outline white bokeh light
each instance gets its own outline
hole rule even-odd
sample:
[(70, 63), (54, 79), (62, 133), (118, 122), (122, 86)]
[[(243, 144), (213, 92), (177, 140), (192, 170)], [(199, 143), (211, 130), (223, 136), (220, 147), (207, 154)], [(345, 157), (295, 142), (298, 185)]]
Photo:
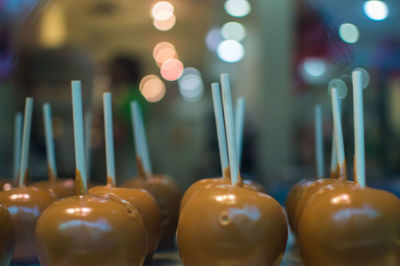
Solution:
[(325, 60), (318, 58), (308, 58), (303, 61), (303, 69), (305, 73), (313, 77), (320, 77), (325, 74), (326, 70), (326, 64)]
[(235, 22), (230, 22), (226, 23), (222, 26), (221, 31), (223, 38), (227, 40), (232, 40), (241, 41), (245, 38), (246, 34), (246, 31), (244, 27), (241, 23)]
[(364, 3), (363, 8), (365, 15), (370, 19), (376, 21), (380, 21), (385, 20), (388, 16), (389, 10), (387, 5), (385, 2), (377, 0), (369, 0)]
[(200, 72), (197, 69), (190, 67), (186, 68), (185, 68), (183, 73), (181, 77), (178, 81), (179, 89), (179, 91), (182, 97), (185, 101), (193, 102), (197, 101), (201, 99), (203, 94), (204, 88)]
[(217, 51), (218, 57), (225, 62), (232, 63), (240, 61), (244, 56), (244, 48), (240, 42), (233, 40), (226, 40), (221, 42), (218, 46)]
[(251, 6), (249, 2), (246, 0), (227, 0), (225, 3), (224, 8), (226, 12), (230, 15), (234, 17), (243, 17), (249, 14), (251, 10)]
[(341, 24), (339, 28), (339, 35), (340, 37), (344, 42), (352, 44), (357, 42), (359, 38), (359, 31), (357, 27), (353, 24), (349, 23), (343, 23), (345, 24)]

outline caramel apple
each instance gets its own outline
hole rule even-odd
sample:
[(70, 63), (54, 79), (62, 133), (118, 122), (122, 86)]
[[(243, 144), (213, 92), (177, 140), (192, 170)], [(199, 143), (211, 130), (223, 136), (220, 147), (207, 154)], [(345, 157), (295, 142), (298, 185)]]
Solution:
[[(385, 265), (392, 266), (400, 264), (399, 246), (400, 234), (400, 199), (388, 192), (370, 188), (365, 185), (365, 168), (364, 133), (362, 99), (362, 71), (353, 71), (353, 78), (355, 153), (355, 184), (347, 182), (341, 182), (332, 186), (325, 187), (317, 191), (310, 199), (302, 214), (300, 221), (298, 234), (302, 258), (306, 265), (354, 265)], [(337, 97), (337, 91), (332, 87), (333, 98)]]
[(14, 240), (13, 227), (10, 214), (9, 213), (7, 209), (0, 204), (0, 265), (9, 265), (11, 261), (13, 253), (14, 247)]
[(52, 195), (46, 190), (35, 187), (29, 187), (25, 186), (25, 180), (27, 179), (28, 171), (27, 172), (31, 124), (33, 105), (33, 98), (27, 98), (25, 108), (25, 117), (23, 134), (22, 151), (19, 181), (19, 186), (6, 191), (0, 192), (0, 203), (7, 207), (10, 214), (14, 232), (15, 240), (13, 259), (14, 262), (20, 262), (24, 263), (29, 262), (34, 262), (37, 260), (36, 256), (34, 240), (34, 233), (37, 220), (45, 208), (51, 204), (55, 199), (54, 195)]
[(162, 175), (152, 175), (150, 176), (142, 172), (139, 176), (130, 179), (123, 183), (122, 187), (143, 189), (148, 192), (153, 196), (157, 203), (161, 212), (161, 230), (160, 247), (169, 248), (173, 245), (178, 219), (181, 196), (179, 189), (175, 181), (170, 178), (170, 177)]
[(49, 103), (45, 103), (43, 106), (43, 114), (44, 128), (46, 144), (46, 150), (48, 167), (48, 171), (49, 181), (43, 181), (35, 182), (34, 185), (43, 188), (52, 190), (59, 200), (61, 198), (68, 197), (74, 195), (74, 179), (58, 179), (56, 163), (54, 143), (53, 133), (52, 120), (51, 107)]
[(400, 264), (399, 246), (400, 234), (400, 200), (391, 193), (366, 187), (361, 187), (348, 182), (342, 182), (334, 186), (326, 186), (313, 195), (304, 211), (299, 225), (298, 238), (302, 257), (306, 265), (349, 265), (381, 265), (394, 266)]
[(115, 163), (114, 156), (114, 149), (112, 125), (112, 107), (111, 94), (106, 92), (103, 96), (104, 102), (104, 113), (105, 133), (107, 168), (107, 185), (94, 187), (89, 190), (89, 194), (96, 195), (111, 195), (129, 203), (137, 209), (143, 220), (146, 229), (148, 242), (147, 243), (147, 260), (150, 260), (153, 254), (156, 250), (160, 239), (161, 229), (161, 214), (160, 209), (155, 199), (150, 193), (143, 189), (121, 188), (116, 187)]
[(122, 187), (131, 188), (139, 188), (147, 191), (156, 199), (161, 211), (161, 231), (160, 246), (164, 248), (172, 248), (175, 235), (179, 212), (179, 208), (181, 196), (178, 186), (175, 181), (166, 175), (156, 174), (152, 173), (150, 158), (147, 143), (143, 120), (140, 107), (135, 100), (131, 105), (132, 122), (134, 131), (135, 145), (137, 156), (137, 160), (138, 176), (129, 179), (121, 185)]
[(183, 264), (191, 266), (203, 265), (279, 265), (285, 249), (287, 236), (287, 227), (285, 215), (281, 206), (272, 198), (266, 194), (243, 188), (239, 186), (219, 185), (211, 188), (199, 191), (196, 196), (191, 198), (187, 205), (181, 212), (178, 227), (177, 236), (179, 251)]
[(287, 237), (287, 227), (286, 218), (282, 208), (274, 199), (267, 195), (253, 190), (243, 188), (239, 172), (239, 167), (234, 134), (231, 96), (226, 75), (222, 75), (223, 97), (227, 140), (231, 173), (231, 183), (218, 185), (198, 191), (196, 195), (188, 200), (185, 207), (181, 210), (177, 233), (177, 237), (180, 256), (184, 265), (194, 266), (201, 265), (279, 265), (285, 249)]
[[(181, 202), (180, 211), (184, 207), (188, 200), (192, 197), (199, 191), (210, 188), (210, 187), (223, 184), (230, 184), (230, 172), (227, 149), (225, 131), (224, 120), (219, 83), (211, 83), (212, 90), (213, 104), (217, 133), (222, 177), (208, 178), (200, 180), (192, 184), (185, 192)], [(239, 152), (238, 159), (240, 164), (243, 134), (244, 110), (244, 101), (243, 97), (239, 97), (237, 106), (235, 119), (237, 123), (235, 128), (236, 134), (237, 147)], [(255, 190), (261, 192), (266, 192), (262, 185), (250, 180), (243, 180), (242, 185), (243, 187)]]
[(69, 265), (73, 266), (88, 265), (142, 265), (146, 254), (147, 240), (146, 229), (140, 214), (131, 204), (112, 195), (98, 196), (87, 194), (87, 186), (83, 131), (83, 123), (81, 89), (81, 81), (72, 81), (72, 88), (74, 132), (75, 144), (76, 176), (75, 182), (77, 195), (72, 197), (62, 199), (50, 205), (39, 218), (36, 229), (36, 241), (39, 258), (41, 265)]

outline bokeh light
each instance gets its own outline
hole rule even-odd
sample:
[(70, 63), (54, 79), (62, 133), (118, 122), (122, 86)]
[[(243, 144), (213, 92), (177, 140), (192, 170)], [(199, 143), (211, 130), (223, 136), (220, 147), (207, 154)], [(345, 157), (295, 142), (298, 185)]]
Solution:
[(165, 96), (166, 90), (165, 84), (161, 81), (159, 77), (155, 75), (146, 75), (141, 81), (139, 87), (140, 87), (140, 91), (146, 100), (150, 102), (157, 102), (159, 101)]
[(175, 49), (174, 45), (168, 42), (160, 42), (154, 47), (153, 52), (153, 57), (158, 67), (162, 67), (160, 66), (167, 60), (173, 58), (178, 58), (178, 54)]
[(183, 64), (180, 60), (173, 58), (165, 61), (162, 65), (160, 71), (162, 77), (166, 80), (170, 81), (174, 81), (180, 78), (183, 72), (183, 68), (184, 68)]
[(206, 37), (206, 43), (207, 47), (210, 51), (214, 52), (216, 51), (219, 44), (219, 43), (223, 41), (223, 37), (222, 36), (221, 31), (219, 28), (213, 27), (215, 28), (210, 29), (207, 34)]
[(359, 38), (359, 31), (357, 27), (353, 24), (349, 23), (343, 23), (345, 24), (341, 24), (339, 28), (339, 35), (340, 37), (344, 42), (352, 44), (357, 42)]
[(178, 81), (179, 89), (179, 91), (182, 97), (185, 101), (193, 102), (197, 101), (201, 99), (203, 94), (204, 88), (200, 72), (197, 69), (190, 67), (186, 68), (185, 68), (181, 77)]
[(384, 20), (388, 17), (389, 9), (386, 3), (382, 1), (376, 0), (369, 0), (364, 3), (363, 8), (365, 15), (370, 19), (376, 21), (380, 21)]
[(173, 28), (174, 24), (175, 26), (176, 19), (175, 15), (171, 14), (173, 15), (169, 17), (169, 18), (165, 20), (161, 20), (155, 19), (153, 22), (153, 26), (157, 29), (161, 31), (167, 31)]
[(240, 61), (243, 58), (244, 54), (244, 49), (241, 43), (237, 41), (233, 40), (226, 40), (221, 42), (218, 46), (217, 51), (218, 57), (225, 62), (232, 63)]
[(221, 33), (224, 39), (228, 40), (232, 40), (241, 41), (245, 38), (246, 34), (245, 28), (244, 27), (241, 23), (235, 22), (228, 22), (223, 25), (221, 29)]
[(158, 67), (162, 67), (161, 66), (165, 61), (169, 59), (174, 58), (178, 59), (178, 55), (176, 51), (174, 49), (168, 48), (166, 48), (162, 50), (157, 54), (157, 56), (155, 60)]
[(230, 15), (234, 17), (243, 17), (249, 14), (251, 10), (251, 6), (249, 2), (246, 0), (227, 0), (225, 3), (224, 7), (226, 12)]
[(151, 11), (151, 15), (154, 20), (167, 20), (174, 15), (174, 7), (170, 2), (164, 1), (159, 1), (161, 2), (157, 2), (152, 8)]
[(324, 75), (326, 71), (326, 61), (320, 58), (308, 58), (304, 60), (302, 66), (305, 73), (313, 77), (320, 77)]

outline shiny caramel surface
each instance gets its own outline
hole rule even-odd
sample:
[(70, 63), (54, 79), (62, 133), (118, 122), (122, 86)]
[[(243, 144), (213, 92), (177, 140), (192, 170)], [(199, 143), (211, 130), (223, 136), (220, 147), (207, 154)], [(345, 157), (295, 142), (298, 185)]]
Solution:
[(50, 181), (52, 180), (44, 181), (39, 181), (32, 184), (34, 186), (46, 189), (52, 190), (58, 199), (73, 196), (75, 191), (75, 187), (74, 180), (72, 179), (56, 179), (58, 180)]
[(286, 201), (285, 205), (289, 224), (292, 229), (293, 230), (294, 230), (294, 226), (295, 214), (296, 208), (301, 197), (304, 193), (315, 180), (312, 181), (308, 180), (301, 180), (301, 181), (295, 184), (289, 192)]
[(279, 265), (285, 249), (287, 238), (287, 227), (286, 218), (282, 208), (274, 199), (265, 194), (237, 186), (221, 185), (207, 189), (201, 190), (187, 202), (180, 215), (177, 236), (179, 252), (184, 265), (189, 266), (211, 265), (216, 266), (228, 265), (232, 266), (255, 265)]
[(400, 265), (400, 200), (394, 195), (386, 191), (369, 188), (362, 188), (350, 182), (342, 182), (326, 186), (315, 193), (309, 200), (303, 212), (298, 229), (298, 239), (302, 257), (306, 265), (339, 265), (348, 266), (367, 265), (376, 266), (380, 265), (391, 266)]
[(5, 207), (0, 204), (0, 265), (9, 265), (11, 261), (13, 253), (14, 247), (14, 233), (12, 224), (11, 217), (6, 207)]
[(55, 196), (50, 194), (48, 190), (35, 187), (17, 187), (7, 191), (0, 192), (0, 203), (7, 207), (10, 214), (13, 226), (15, 239), (15, 244), (14, 248), (13, 261), (20, 262), (29, 262), (36, 261), (36, 256), (34, 239), (34, 235), (36, 223), (37, 220), (45, 208), (51, 204), (56, 199)]
[(175, 235), (178, 219), (181, 196), (178, 186), (171, 178), (163, 175), (153, 175), (150, 177), (145, 178), (141, 176), (127, 180), (122, 186), (130, 188), (142, 188), (149, 192), (156, 200), (161, 210), (161, 232), (160, 245), (166, 247), (171, 247)]
[(68, 265), (72, 266), (103, 265), (142, 265), (146, 254), (147, 236), (143, 221), (138, 211), (129, 203), (109, 197), (101, 197), (90, 195), (82, 195), (66, 198), (58, 201), (49, 206), (38, 220), (36, 230), (36, 242), (41, 265)]
[(114, 196), (114, 197), (128, 202), (135, 207), (141, 216), (143, 220), (145, 226), (148, 237), (147, 248), (147, 258), (151, 257), (156, 250), (160, 239), (161, 231), (161, 212), (156, 200), (150, 193), (143, 189), (125, 188), (118, 188), (107, 185), (103, 186), (94, 187), (89, 190), (89, 194), (96, 195), (104, 196), (105, 195)]

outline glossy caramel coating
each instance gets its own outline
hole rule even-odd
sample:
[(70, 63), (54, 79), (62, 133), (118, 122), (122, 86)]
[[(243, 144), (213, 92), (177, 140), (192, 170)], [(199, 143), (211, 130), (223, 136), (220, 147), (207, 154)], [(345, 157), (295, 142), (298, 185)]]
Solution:
[(230, 178), (228, 177), (218, 177), (214, 178), (208, 178), (202, 179), (194, 183), (187, 189), (182, 198), (180, 206), (180, 211), (181, 211), (188, 201), (197, 193), (202, 190), (207, 189), (211, 187), (226, 184), (230, 184)]
[(366, 187), (362, 188), (350, 182), (343, 182), (322, 188), (310, 199), (303, 213), (298, 230), (298, 238), (302, 257), (306, 265), (328, 265), (359, 266), (363, 265), (378, 266), (391, 266), (400, 265), (400, 199), (391, 193)]
[(45, 210), (37, 222), (36, 233), (36, 241), (39, 258), (41, 265), (85, 266), (90, 265), (142, 265), (146, 254), (147, 236), (143, 221), (138, 211), (129, 203), (110, 197), (101, 197), (90, 195), (84, 195), (62, 199), (52, 204)]
[(154, 197), (150, 193), (143, 189), (123, 188), (118, 188), (107, 185), (108, 186), (101, 186), (92, 188), (89, 190), (89, 194), (102, 196), (107, 195), (112, 195), (118, 198), (128, 202), (137, 209), (143, 220), (146, 230), (148, 236), (147, 249), (147, 258), (151, 258), (152, 254), (156, 251), (160, 239), (161, 231), (161, 212), (159, 207)]
[(12, 224), (11, 217), (7, 209), (0, 204), (0, 265), (9, 265), (11, 261), (13, 253), (14, 247), (14, 237), (13, 228)]
[(50, 180), (42, 181), (39, 181), (34, 183), (31, 185), (38, 187), (51, 190), (56, 196), (59, 199), (68, 197), (73, 196), (75, 191), (74, 186), (74, 180), (72, 179), (58, 179), (54, 181)]
[(294, 230), (294, 220), (296, 208), (300, 198), (308, 188), (315, 180), (313, 181), (305, 180), (301, 180), (301, 181), (295, 184), (289, 192), (285, 204), (287, 216), (290, 227)]
[(47, 207), (56, 199), (55, 196), (50, 194), (48, 190), (35, 187), (17, 187), (7, 191), (0, 192), (0, 203), (7, 207), (10, 214), (14, 230), (15, 242), (13, 261), (18, 262), (32, 262), (37, 260), (36, 256), (34, 239), (34, 235), (36, 223), (37, 220), (46, 207)]
[(247, 188), (253, 190), (264, 193), (266, 193), (264, 186), (259, 183), (249, 179), (243, 179), (243, 188)]
[(285, 249), (287, 238), (287, 227), (286, 218), (282, 208), (277, 201), (265, 194), (237, 186), (225, 185), (220, 185), (207, 189), (201, 190), (187, 202), (186, 206), (182, 209), (178, 227), (177, 236), (179, 251), (184, 266), (200, 266), (207, 265), (220, 266), (267, 265), (279, 265)]
[(150, 177), (146, 177), (141, 176), (127, 180), (122, 186), (130, 188), (142, 188), (149, 192), (156, 200), (161, 210), (161, 231), (160, 246), (166, 247), (170, 247), (172, 246), (175, 235), (178, 219), (181, 196), (179, 189), (175, 181), (168, 177), (163, 175), (153, 175)]

